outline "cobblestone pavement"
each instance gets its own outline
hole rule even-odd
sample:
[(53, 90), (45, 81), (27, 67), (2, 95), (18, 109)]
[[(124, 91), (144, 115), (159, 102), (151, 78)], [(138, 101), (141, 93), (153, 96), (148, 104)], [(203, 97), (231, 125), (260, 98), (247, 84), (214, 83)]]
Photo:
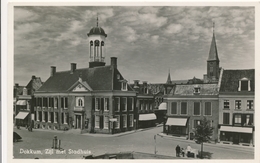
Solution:
[[(50, 131), (34, 130), (30, 132), (22, 127), (20, 130), (14, 129), (15, 133), (16, 132), (23, 138), (21, 142), (15, 142), (13, 146), (13, 152), (14, 158), (46, 158), (57, 159), (61, 158), (80, 159), (85, 155), (91, 154), (96, 155), (107, 153), (116, 152), (136, 151), (137, 152), (154, 153), (155, 149), (155, 144), (154, 135), (156, 135), (156, 148), (157, 154), (171, 156), (175, 156), (175, 148), (178, 144), (182, 148), (186, 148), (189, 143), (192, 148), (200, 149), (201, 146), (193, 141), (172, 137), (159, 135), (162, 131), (162, 127), (156, 127), (146, 130), (139, 130), (135, 132), (130, 132), (123, 134), (113, 136), (109, 135), (105, 136), (100, 134), (95, 136), (87, 134), (82, 135), (64, 131)], [(209, 144), (204, 144), (204, 150), (209, 159), (254, 159), (254, 147), (247, 147), (231, 145)], [(61, 140), (61, 146), (64, 150), (57, 154), (51, 150), (54, 134)]]

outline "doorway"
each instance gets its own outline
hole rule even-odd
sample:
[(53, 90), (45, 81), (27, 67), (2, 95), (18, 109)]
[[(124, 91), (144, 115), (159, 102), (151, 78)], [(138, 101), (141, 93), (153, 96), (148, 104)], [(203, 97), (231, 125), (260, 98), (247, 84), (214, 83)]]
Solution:
[(75, 122), (76, 120), (75, 127), (77, 129), (81, 129), (82, 124), (81, 121), (82, 118), (81, 117), (83, 116), (79, 115), (75, 115), (76, 119)]

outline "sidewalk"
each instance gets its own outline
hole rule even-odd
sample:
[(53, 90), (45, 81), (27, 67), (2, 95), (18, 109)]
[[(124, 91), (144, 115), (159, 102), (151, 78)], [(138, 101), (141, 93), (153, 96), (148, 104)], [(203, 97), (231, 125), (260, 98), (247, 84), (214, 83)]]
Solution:
[[(204, 143), (204, 145), (213, 146), (221, 147), (224, 148), (235, 149), (239, 150), (243, 149), (254, 150), (254, 147), (247, 146), (233, 145), (228, 144), (216, 143)], [(172, 139), (176, 139), (176, 140), (184, 142), (189, 142), (187, 143), (191, 142), (195, 143), (195, 141), (193, 140), (188, 140), (184, 137), (180, 137), (164, 134), (166, 133), (160, 133), (156, 135), (166, 138)]]
[[(35, 131), (48, 132), (56, 133), (71, 134), (82, 135), (96, 137), (118, 137), (131, 134), (138, 132), (149, 130), (159, 127), (161, 127), (161, 125), (156, 125), (158, 126), (147, 128), (134, 130), (120, 133), (112, 134), (107, 134), (91, 133), (77, 133), (77, 131), (75, 131), (75, 133), (70, 132), (69, 130), (67, 131), (58, 130), (44, 129), (33, 129), (32, 133), (33, 132)], [(28, 130), (24, 127), (20, 127), (20, 129), (14, 128), (14, 132), (16, 130)]]

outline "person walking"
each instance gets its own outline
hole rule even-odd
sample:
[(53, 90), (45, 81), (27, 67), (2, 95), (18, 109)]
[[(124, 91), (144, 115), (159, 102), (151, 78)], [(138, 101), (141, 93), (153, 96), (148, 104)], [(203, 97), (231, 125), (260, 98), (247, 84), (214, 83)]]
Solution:
[(176, 157), (179, 157), (180, 155), (180, 146), (178, 144), (175, 149), (176, 151)]
[(181, 153), (183, 158), (185, 154), (184, 148), (181, 148)]

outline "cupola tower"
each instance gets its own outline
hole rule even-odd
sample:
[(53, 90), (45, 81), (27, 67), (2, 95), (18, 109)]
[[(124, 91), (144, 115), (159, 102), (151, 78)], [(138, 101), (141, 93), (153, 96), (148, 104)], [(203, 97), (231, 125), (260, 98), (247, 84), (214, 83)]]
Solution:
[(105, 40), (107, 36), (107, 35), (104, 30), (104, 29), (98, 26), (98, 16), (97, 18), (97, 23), (96, 27), (93, 27), (87, 35), (88, 35), (89, 47), (89, 68), (97, 67), (101, 66), (105, 66)]

